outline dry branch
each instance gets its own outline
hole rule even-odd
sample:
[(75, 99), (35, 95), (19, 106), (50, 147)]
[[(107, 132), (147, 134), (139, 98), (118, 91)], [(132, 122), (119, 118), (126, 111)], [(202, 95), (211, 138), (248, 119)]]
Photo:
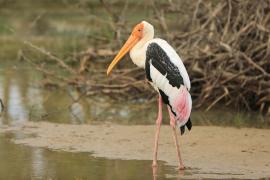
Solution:
[(24, 41), (24, 45), (25, 44), (33, 48), (39, 52), (49, 57), (57, 62), (61, 67), (66, 69), (69, 72), (73, 74), (76, 74), (76, 71), (75, 71), (62, 60), (59, 58), (53, 55), (49, 52), (44, 49), (37, 46), (28, 41)]
[[(191, 78), (192, 87), (191, 92), (194, 102), (195, 107), (204, 107), (208, 110), (222, 102), (228, 106), (236, 107), (242, 109), (259, 111), (270, 114), (270, 13), (270, 3), (265, 0), (259, 2), (250, 0), (246, 1), (225, 0), (225, 1), (197, 0), (194, 4), (183, 1), (168, 1), (166, 5), (161, 6), (157, 0), (155, 3), (150, 3), (148, 9), (152, 9), (152, 15), (149, 19), (161, 26), (163, 32), (165, 32), (165, 39), (169, 40), (181, 56)], [(155, 93), (145, 81), (144, 71), (137, 68), (130, 68), (124, 67), (115, 70), (111, 77), (107, 77), (105, 71), (109, 61), (101, 62), (103, 67), (100, 70), (92, 67), (99, 62), (95, 61), (105, 57), (98, 52), (98, 47), (93, 48), (91, 52), (88, 50), (80, 54), (78, 63), (81, 66), (76, 70), (69, 66), (62, 60), (53, 55), (47, 51), (28, 42), (25, 43), (32, 48), (56, 61), (62, 69), (69, 72), (74, 76), (72, 81), (76, 87), (89, 95), (102, 94), (106, 94), (112, 97), (120, 97), (115, 95), (121, 94), (123, 97), (136, 98), (141, 97), (150, 98), (154, 98)], [(121, 19), (115, 17), (115, 13), (109, 5), (103, 0), (99, 0), (109, 15), (111, 20), (111, 27), (117, 34), (116, 38), (117, 42), (123, 41), (120, 30), (115, 27), (120, 24), (123, 26), (125, 19)], [(176, 9), (183, 6), (187, 6), (194, 11), (186, 11), (184, 15), (190, 17), (183, 28), (183, 22), (178, 20), (171, 22), (167, 15), (172, 13), (180, 19), (184, 16), (182, 11), (174, 11), (173, 8)], [(115, 53), (111, 45), (104, 45), (109, 53), (105, 56), (111, 58)], [(51, 74), (38, 66), (36, 67), (47, 75)], [(172, 3), (176, 6), (172, 8)]]

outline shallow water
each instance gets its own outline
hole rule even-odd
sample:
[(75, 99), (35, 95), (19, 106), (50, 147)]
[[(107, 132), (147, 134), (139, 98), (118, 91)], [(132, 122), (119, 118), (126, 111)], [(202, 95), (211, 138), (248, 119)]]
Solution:
[[(133, 160), (110, 160), (103, 158), (96, 158), (87, 153), (73, 153), (52, 151), (41, 148), (34, 148), (21, 145), (15, 145), (8, 140), (14, 135), (0, 135), (0, 136), (0, 179), (152, 179), (153, 177), (151, 165), (151, 161)], [(173, 167), (164, 165), (164, 163), (160, 162), (160, 167), (155, 175), (159, 179), (163, 179), (166, 175), (176, 176), (177, 172)]]

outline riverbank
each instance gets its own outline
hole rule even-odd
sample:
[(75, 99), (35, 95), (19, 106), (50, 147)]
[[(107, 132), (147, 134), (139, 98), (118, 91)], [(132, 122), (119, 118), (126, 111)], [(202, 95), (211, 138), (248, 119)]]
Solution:
[[(180, 137), (180, 141), (182, 154), (185, 164), (188, 168), (184, 173), (184, 178), (254, 178), (270, 177), (269, 166), (270, 168), (270, 130), (266, 129), (240, 128), (236, 128), (208, 126), (195, 126), (190, 133), (186, 133), (185, 135)], [(134, 125), (130, 126), (126, 125), (107, 124), (103, 125), (81, 125), (59, 124), (43, 122), (34, 123), (32, 122), (27, 122), (21, 126), (13, 127), (2, 127), (0, 132), (19, 132), (27, 135), (18, 139), (13, 139), (14, 143), (63, 151), (74, 152), (90, 152), (93, 156), (114, 159), (124, 159), (129, 160), (133, 159), (140, 160), (151, 160), (152, 154), (155, 127), (152, 125)], [(169, 165), (177, 165), (176, 154), (172, 138), (172, 133), (170, 127), (166, 125), (162, 127), (161, 133), (158, 159), (164, 161)]]

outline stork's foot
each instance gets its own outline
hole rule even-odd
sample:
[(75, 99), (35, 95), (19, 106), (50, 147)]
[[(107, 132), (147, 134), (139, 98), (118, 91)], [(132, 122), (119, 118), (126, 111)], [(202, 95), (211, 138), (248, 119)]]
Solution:
[(183, 165), (185, 164), (179, 164), (178, 168), (176, 169), (181, 170), (185, 170), (187, 168)]
[(153, 161), (152, 166), (154, 168), (158, 167), (157, 166), (157, 161)]

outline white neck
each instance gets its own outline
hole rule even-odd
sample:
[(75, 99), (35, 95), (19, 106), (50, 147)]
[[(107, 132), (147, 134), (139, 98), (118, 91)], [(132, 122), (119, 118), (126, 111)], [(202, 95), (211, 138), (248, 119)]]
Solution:
[(146, 33), (145, 31), (143, 38), (130, 50), (130, 56), (134, 64), (141, 68), (145, 68), (146, 54), (147, 47), (148, 43), (152, 38), (153, 40), (154, 34), (154, 30), (152, 29), (146, 29)]

